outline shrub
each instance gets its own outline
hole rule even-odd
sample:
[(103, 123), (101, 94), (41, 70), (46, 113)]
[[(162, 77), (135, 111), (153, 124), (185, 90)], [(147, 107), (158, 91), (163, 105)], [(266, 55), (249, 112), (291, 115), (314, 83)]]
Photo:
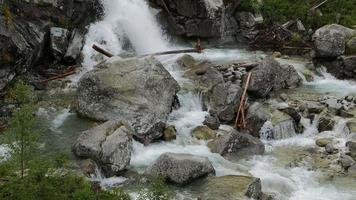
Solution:
[(23, 80), (16, 80), (10, 87), (7, 93), (6, 98), (9, 101), (14, 101), (18, 103), (18, 104), (22, 104), (33, 103), (35, 99), (35, 94), (33, 90), (29, 85), (25, 84)]

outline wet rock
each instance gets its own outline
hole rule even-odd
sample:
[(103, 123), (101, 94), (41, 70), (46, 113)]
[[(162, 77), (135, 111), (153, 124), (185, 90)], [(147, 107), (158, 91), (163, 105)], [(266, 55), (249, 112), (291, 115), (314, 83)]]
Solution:
[(84, 41), (84, 33), (78, 29), (74, 29), (71, 34), (68, 47), (64, 56), (64, 60), (68, 63), (73, 64), (80, 58), (82, 47), (83, 49)]
[(219, 199), (230, 200), (240, 200), (244, 199), (249, 198), (257, 200), (262, 196), (261, 185), (261, 180), (258, 178), (245, 176), (233, 175), (228, 175), (230, 176), (212, 177), (207, 178), (202, 184), (195, 185), (202, 195), (201, 198), (205, 200), (215, 200)]
[(194, 67), (194, 66), (196, 63), (195, 59), (190, 55), (186, 54), (187, 55), (184, 55), (177, 59), (176, 64), (177, 62), (178, 66), (185, 68), (189, 68)]
[(356, 133), (356, 120), (352, 119), (346, 123), (347, 128), (349, 129), (350, 133)]
[(199, 178), (204, 177), (210, 174), (215, 174), (215, 170), (210, 162), (206, 157), (196, 156), (187, 154), (163, 153), (154, 163), (154, 164), (147, 169), (146, 174), (154, 176), (158, 176), (162, 177), (166, 179), (166, 181), (181, 185), (187, 184)]
[(287, 114), (291, 117), (292, 117), (296, 124), (299, 124), (301, 120), (301, 116), (298, 112), (297, 110), (292, 107), (288, 107), (279, 109), (281, 111)]
[(193, 129), (191, 135), (192, 133), (192, 136), (200, 140), (206, 140), (215, 139), (216, 135), (216, 131), (213, 130), (206, 126), (199, 126)]
[(210, 115), (206, 117), (203, 123), (205, 125), (213, 130), (218, 130), (220, 126), (220, 121), (217, 115), (214, 110), (214, 112), (210, 112)]
[(350, 156), (354, 159), (356, 160), (356, 142), (354, 141), (348, 141), (346, 144), (346, 146), (348, 149), (350, 153)]
[(332, 142), (332, 139), (330, 138), (321, 138), (316, 140), (316, 145), (320, 147), (325, 147)]
[(337, 150), (332, 143), (328, 143), (325, 147), (325, 151), (329, 154), (334, 154), (338, 152), (338, 148)]
[(107, 122), (89, 130), (83, 132), (77, 139), (72, 149), (74, 154), (79, 157), (84, 158), (89, 158), (96, 161), (103, 170), (106, 175), (110, 176), (115, 175), (126, 169), (130, 162), (132, 149), (132, 138), (133, 130), (127, 125), (121, 121), (116, 120), (112, 120)]
[(314, 33), (313, 38), (316, 53), (318, 57), (337, 57), (345, 53), (345, 49), (346, 39), (347, 38), (355, 34), (356, 34), (356, 31), (340, 25), (336, 24), (332, 24), (330, 25), (326, 25), (320, 28)]
[(279, 52), (273, 52), (272, 57), (275, 58), (281, 58), (282, 56), (283, 55)]
[(355, 162), (350, 156), (346, 155), (341, 155), (338, 161), (345, 170), (346, 170), (350, 167), (355, 164)]
[(311, 82), (314, 80), (314, 76), (312, 72), (308, 69), (304, 69), (306, 70), (303, 70), (302, 74), (303, 74), (306, 80), (306, 81)]
[(80, 115), (91, 119), (103, 121), (113, 119), (123, 119), (129, 123), (134, 129), (134, 137), (141, 142), (148, 143), (156, 139), (161, 138), (165, 127), (165, 123), (175, 101), (177, 91), (179, 90), (179, 85), (162, 65), (154, 58), (134, 58), (122, 59), (114, 57), (96, 67), (96, 69), (83, 75), (79, 82), (77, 93), (77, 111)]
[[(317, 102), (307, 101), (301, 106), (303, 107), (307, 110), (309, 114), (311, 113), (316, 114), (320, 114), (325, 108), (324, 106)], [(305, 110), (300, 108), (301, 111), (303, 111)]]
[(302, 81), (295, 69), (291, 66), (285, 65), (281, 65), (277, 61), (270, 57), (266, 57), (258, 66), (252, 70), (252, 74), (248, 90), (249, 93), (257, 97), (263, 98), (267, 96), (270, 91), (277, 91), (281, 89), (285, 89), (293, 87), (297, 87)]
[(356, 36), (351, 37), (347, 42), (346, 45), (346, 53), (349, 54), (355, 54), (356, 52)]
[(163, 134), (163, 139), (166, 141), (171, 141), (177, 138), (176, 137), (177, 132), (175, 126), (171, 125), (169, 126), (167, 126), (164, 131)]
[(279, 96), (281, 100), (285, 102), (288, 101), (289, 98), (287, 94), (283, 93), (281, 94), (279, 95), (281, 96)]
[(351, 177), (356, 178), (356, 164), (354, 164), (348, 168), (348, 176)]
[(94, 161), (90, 159), (86, 159), (81, 161), (80, 162), (79, 164), (81, 169), (85, 176), (90, 178), (91, 177), (96, 173), (96, 165)]
[(323, 111), (320, 115), (319, 117), (318, 128), (319, 132), (328, 131), (332, 131), (335, 124), (336, 123), (334, 118), (332, 114), (327, 111)]
[(50, 42), (50, 50), (53, 57), (57, 60), (61, 60), (64, 56), (66, 52), (68, 45), (68, 37), (69, 31), (66, 29), (58, 27), (51, 27), (49, 32)]
[(257, 102), (255, 102), (248, 108), (246, 116), (246, 129), (255, 137), (259, 137), (259, 133), (261, 128), (264, 124), (266, 121), (270, 120), (270, 115), (267, 109), (265, 109), (263, 105)]
[(218, 153), (224, 157), (229, 160), (237, 160), (247, 156), (263, 154), (265, 150), (264, 144), (258, 139), (248, 134), (241, 133), (233, 129), (226, 131), (220, 136), (214, 140), (208, 143), (208, 146), (213, 153)]

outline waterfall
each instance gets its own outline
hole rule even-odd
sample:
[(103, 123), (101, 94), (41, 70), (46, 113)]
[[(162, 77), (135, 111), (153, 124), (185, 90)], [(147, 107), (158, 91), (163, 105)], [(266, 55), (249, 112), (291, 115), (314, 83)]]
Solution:
[(93, 50), (91, 46), (95, 43), (98, 44), (105, 49), (116, 55), (121, 53), (129, 47), (133, 49), (138, 54), (145, 54), (163, 51), (168, 49), (169, 45), (166, 37), (164, 36), (163, 31), (157, 22), (152, 11), (145, 0), (102, 0), (102, 4), (104, 9), (104, 15), (102, 20), (90, 25), (88, 32), (85, 39), (85, 44), (82, 53), (84, 57), (83, 64), (84, 70), (71, 80), (76, 83), (80, 77), (86, 72), (92, 70), (94, 65), (102, 60), (102, 56)]

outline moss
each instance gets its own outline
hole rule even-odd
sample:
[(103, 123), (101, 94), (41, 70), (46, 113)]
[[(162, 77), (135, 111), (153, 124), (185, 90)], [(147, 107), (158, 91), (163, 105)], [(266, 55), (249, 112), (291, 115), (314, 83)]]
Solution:
[(8, 27), (11, 25), (12, 21), (12, 15), (9, 7), (7, 3), (3, 3), (2, 9), (2, 13), (5, 19), (4, 20), (5, 26)]

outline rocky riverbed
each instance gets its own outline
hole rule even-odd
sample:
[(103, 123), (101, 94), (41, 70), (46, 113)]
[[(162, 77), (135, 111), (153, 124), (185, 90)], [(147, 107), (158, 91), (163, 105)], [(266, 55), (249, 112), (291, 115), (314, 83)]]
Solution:
[[(266, 52), (246, 50), (240, 46), (218, 47), (209, 46), (200, 53), (153, 56), (147, 54), (163, 51), (189, 48), (190, 44), (173, 42), (167, 38), (156, 19), (166, 15), (166, 13), (152, 11), (146, 2), (141, 0), (102, 1), (103, 15), (95, 15), (99, 20), (93, 24), (94, 19), (74, 21), (80, 29), (64, 28), (56, 21), (49, 25), (27, 23), (23, 15), (15, 19), (15, 26), (11, 29), (0, 27), (0, 39), (11, 39), (9, 43), (0, 43), (15, 47), (17, 58), (27, 54), (31, 50), (31, 59), (20, 60), (16, 65), (26, 65), (23, 71), (9, 69), (14, 63), (9, 61), (0, 69), (1, 75), (0, 89), (4, 88), (16, 75), (26, 74), (38, 90), (40, 109), (36, 112), (46, 133), (41, 140), (44, 150), (50, 152), (64, 152), (70, 155), (72, 168), (79, 174), (99, 184), (104, 189), (123, 187), (134, 199), (140, 187), (145, 186), (151, 177), (160, 176), (175, 192), (175, 199), (209, 199), (213, 200), (264, 199), (288, 199), (293, 200), (312, 199), (339, 199), (352, 200), (356, 195), (356, 82), (352, 80), (355, 67), (355, 56), (346, 54), (353, 44), (352, 37), (356, 31), (339, 25), (328, 25), (315, 31), (313, 36), (314, 48), (312, 57), (290, 57), (277, 52)], [(222, 1), (205, 0), (194, 2), (189, 8), (188, 1), (177, 1), (169, 0), (167, 4), (172, 16), (164, 25), (171, 34), (187, 37), (200, 37), (205, 39), (203, 44), (223, 44), (233, 38), (234, 42), (240, 38), (248, 39), (254, 36), (259, 19), (251, 13), (239, 13), (229, 20), (225, 17), (233, 10), (232, 5), (225, 7)], [(70, 14), (61, 17), (67, 20), (80, 18), (83, 4), (77, 2), (71, 7), (63, 7), (59, 4), (51, 5), (54, 10), (52, 14), (44, 13), (44, 17), (55, 18), (63, 9)], [(247, 102), (244, 106), (246, 127), (238, 130), (234, 128), (237, 111), (245, 86), (248, 73), (252, 75), (247, 90)], [(34, 80), (62, 70), (61, 66), (78, 64), (76, 73), (61, 79), (50, 81), (45, 86)], [(21, 27), (31, 25), (30, 33), (39, 36), (36, 41), (23, 51), (17, 39), (22, 36)], [(99, 43), (117, 56), (107, 59), (90, 48), (93, 43)], [(39, 71), (29, 67), (36, 61), (37, 56), (53, 66)], [(2, 116), (11, 113), (12, 103), (1, 107)], [(157, 1), (149, 1), (155, 8), (165, 6)], [(96, 0), (84, 10), (98, 6)], [(48, 55), (37, 54), (45, 52), (41, 47), (49, 48)], [(1, 55), (8, 53), (1, 47)], [(21, 5), (13, 3), (11, 9)], [(6, 148), (0, 148), (0, 152), (6, 152)]]

